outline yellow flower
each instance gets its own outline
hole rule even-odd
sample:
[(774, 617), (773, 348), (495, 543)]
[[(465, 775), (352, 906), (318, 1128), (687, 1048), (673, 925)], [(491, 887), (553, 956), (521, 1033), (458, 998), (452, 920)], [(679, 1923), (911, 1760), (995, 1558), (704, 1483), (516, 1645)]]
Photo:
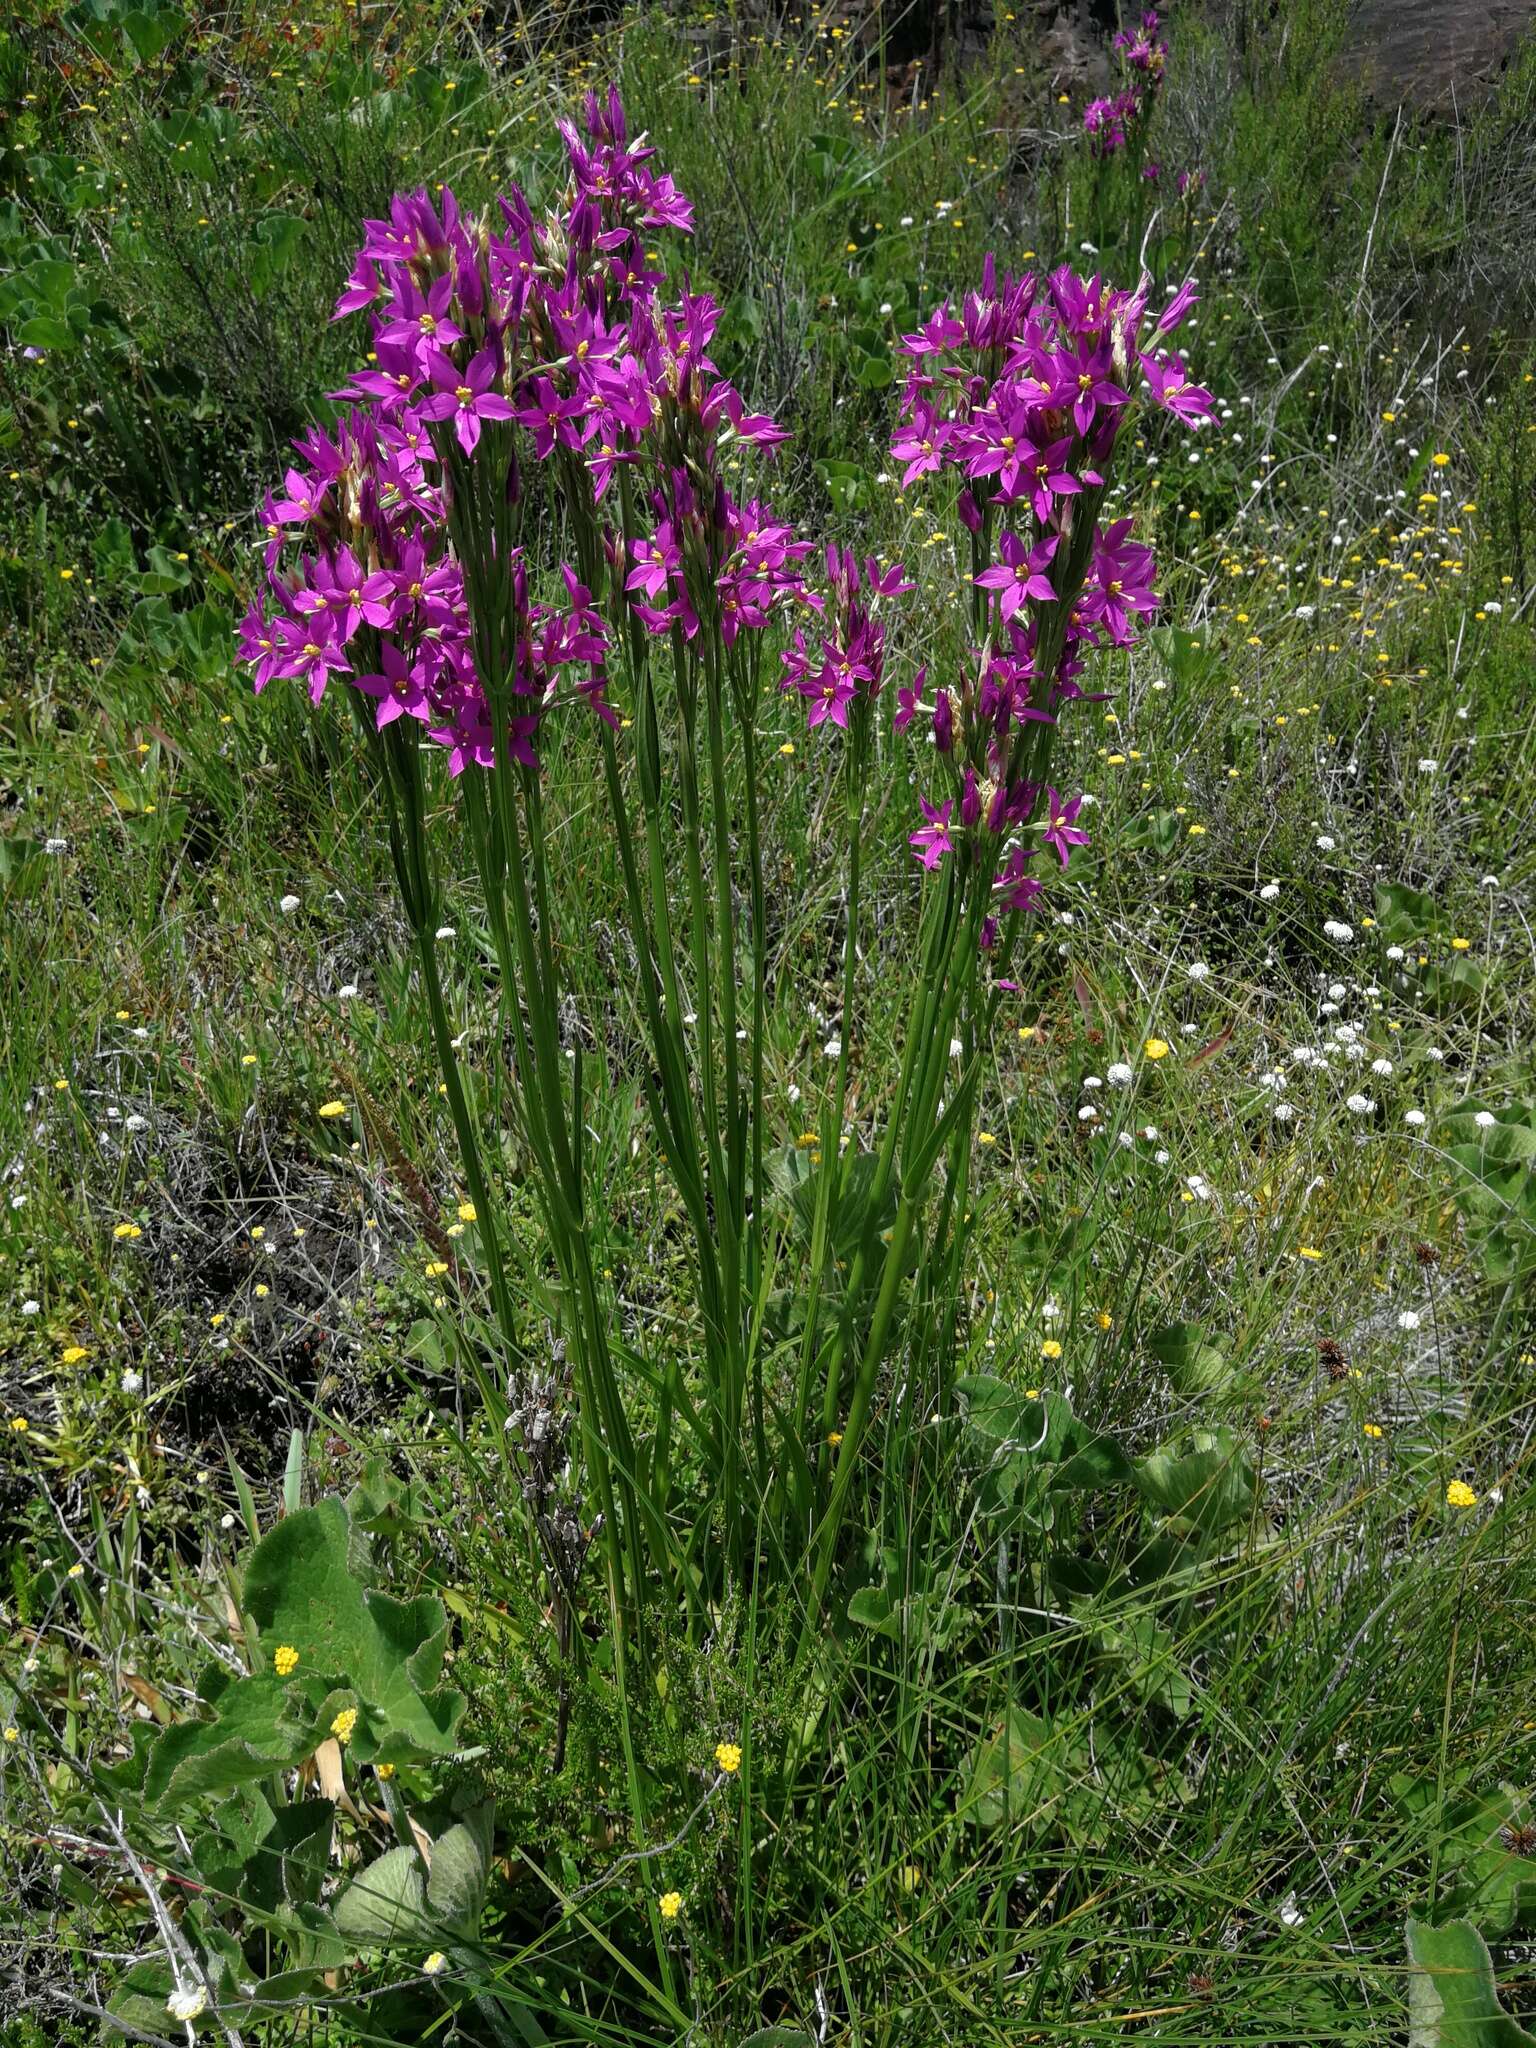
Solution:
[(1461, 952), (1469, 950), (1471, 943), (1469, 939), (1457, 936), (1451, 940), (1452, 949)]
[(430, 1976), (435, 1976), (442, 1973), (448, 1966), (448, 1959), (442, 1951), (433, 1951), (425, 1959), (422, 1966), (424, 1973)]
[(1321, 1261), (1324, 1255), (1319, 1248), (1304, 1244), (1299, 1250), (1299, 1257), (1311, 1261)]
[(130, 1221), (123, 1221), (114, 1226), (113, 1235), (116, 1240), (136, 1239), (142, 1235), (141, 1227)]
[(292, 1645), (282, 1644), (277, 1647), (273, 1658), (275, 1672), (281, 1678), (285, 1678), (292, 1673), (299, 1663), (299, 1653)]
[(1170, 1050), (1168, 1042), (1160, 1038), (1153, 1037), (1146, 1040), (1144, 1046), (1145, 1057), (1152, 1061), (1158, 1061), (1165, 1057)]
[(1062, 1357), (1062, 1344), (1056, 1339), (1047, 1339), (1042, 1342), (1040, 1349), (1041, 1357), (1048, 1360), (1056, 1360)]
[(464, 1201), (457, 1206), (457, 1214), (459, 1221), (465, 1224), (474, 1223), (477, 1219), (477, 1214), (474, 1203), (470, 1201)]
[(666, 1920), (675, 1920), (680, 1914), (683, 1903), (683, 1895), (675, 1890), (664, 1893), (657, 1902), (661, 1916)]
[(13, 1744), (19, 1740), (19, 1729), (14, 1725), (7, 1725), (3, 1731), (3, 1738), (6, 1743)]
[(828, 1433), (826, 1441), (830, 1447), (835, 1448), (840, 1445), (843, 1440), (843, 1433), (839, 1431), (833, 1431)]
[(334, 1119), (347, 1114), (347, 1106), (344, 1101), (337, 1099), (332, 1099), (321, 1105), (318, 1112), (322, 1119)]
[(84, 1576), (85, 1567), (82, 1562), (77, 1561), (68, 1568), (67, 1576), (73, 1580), (77, 1580)]
[(742, 1749), (734, 1742), (721, 1742), (715, 1749), (715, 1759), (721, 1771), (728, 1776), (739, 1772), (742, 1760)]
[(26, 1433), (29, 1428), (29, 1421), (25, 1416), (17, 1415), (10, 1418), (9, 1426), (12, 1431), (18, 1434)]
[(1367, 1423), (1362, 1426), (1365, 1437), (1372, 1439), (1380, 1439), (1383, 1435), (1382, 1425)]
[(82, 1362), (89, 1354), (87, 1348), (79, 1345), (72, 1345), (65, 1348), (61, 1353), (61, 1362), (65, 1365), (72, 1365)]
[[(245, 1053), (241, 1059), (241, 1065), (245, 1067), (255, 1066), (258, 1062), (258, 1056), (253, 1053)], [(326, 1113), (322, 1110), (322, 1114)]]
[(358, 1718), (358, 1709), (349, 1707), (339, 1711), (331, 1723), (330, 1732), (340, 1744), (346, 1744), (352, 1737)]
[(1442, 468), (1449, 465), (1451, 458), (1447, 453), (1438, 452), (1431, 458), (1434, 466)]
[(375, 1765), (376, 1776), (382, 1781), (388, 1781), (394, 1777), (397, 1767), (392, 1763), (385, 1762)]
[(901, 1890), (906, 1893), (913, 1893), (921, 1886), (922, 1874), (919, 1867), (909, 1863), (902, 1867), (899, 1878)]
[(1460, 1509), (1469, 1508), (1477, 1504), (1477, 1494), (1464, 1480), (1456, 1479), (1447, 1484), (1446, 1501), (1449, 1506)]
[(447, 1263), (441, 1260), (429, 1262), (425, 1269), (426, 1277), (432, 1279), (439, 1278), (449, 1271), (449, 1267)]
[(1095, 1318), (1099, 1328), (1104, 1331), (1110, 1331), (1113, 1327), (1113, 1316), (1106, 1311), (1100, 1311)]

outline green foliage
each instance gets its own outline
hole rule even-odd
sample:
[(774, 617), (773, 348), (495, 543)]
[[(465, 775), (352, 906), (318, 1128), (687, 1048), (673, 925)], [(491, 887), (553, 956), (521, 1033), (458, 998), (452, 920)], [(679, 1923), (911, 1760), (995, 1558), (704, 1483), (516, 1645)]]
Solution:
[(1406, 1930), (1410, 1965), (1409, 2016), (1409, 2048), (1527, 2048), (1535, 2038), (1505, 2011), (1499, 2002), (1489, 1952), (1475, 1926), (1465, 1919), (1434, 1927), (1410, 1919)]

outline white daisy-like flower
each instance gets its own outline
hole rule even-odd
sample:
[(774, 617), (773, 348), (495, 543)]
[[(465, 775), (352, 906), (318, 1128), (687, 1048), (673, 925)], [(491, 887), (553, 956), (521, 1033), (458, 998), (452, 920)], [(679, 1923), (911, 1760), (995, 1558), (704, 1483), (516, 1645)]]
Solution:
[(456, 927), (448, 924), (444, 924), (436, 929), (435, 938), (441, 942), (450, 941), (457, 937)]
[(299, 896), (290, 893), (282, 896), (279, 901), (279, 910), (285, 914), (293, 914), (301, 905), (301, 900)]
[(1112, 1086), (1121, 1087), (1129, 1085), (1133, 1077), (1133, 1071), (1129, 1063), (1117, 1062), (1110, 1065), (1107, 1071), (1107, 1078)]
[(1474, 1116), (1474, 1124), (1480, 1129), (1489, 1129), (1495, 1127), (1497, 1119), (1493, 1113), (1486, 1111), (1477, 1111)]
[(1371, 1062), (1371, 1072), (1380, 1077), (1389, 1077), (1394, 1071), (1393, 1062), (1383, 1057), (1379, 1057)]
[(1274, 1104), (1272, 1112), (1274, 1120), (1284, 1123), (1294, 1120), (1295, 1108), (1288, 1102), (1282, 1101)]
[(1371, 1098), (1359, 1093), (1348, 1096), (1346, 1106), (1354, 1115), (1366, 1115), (1372, 1113), (1377, 1105)]
[(1393, 962), (1401, 962), (1405, 957), (1405, 949), (1400, 945), (1393, 944), (1386, 949), (1386, 958)]
[(1281, 892), (1280, 884), (1277, 880), (1273, 880), (1261, 887), (1258, 893), (1261, 900), (1271, 902), (1277, 900)]
[(1404, 1123), (1413, 1128), (1422, 1128), (1427, 1120), (1425, 1113), (1418, 1109), (1409, 1109), (1404, 1114)]
[(1316, 837), (1315, 842), (1317, 849), (1326, 853), (1336, 849), (1336, 841), (1331, 835), (1323, 834)]
[(1197, 983), (1205, 981), (1209, 977), (1210, 971), (1208, 964), (1202, 961), (1197, 961), (1190, 964), (1186, 971), (1189, 979)]
[(130, 1369), (122, 1373), (120, 1381), (121, 1391), (127, 1395), (136, 1397), (143, 1389), (143, 1376), (140, 1372)]
[(1323, 928), (1325, 935), (1335, 943), (1344, 944), (1350, 943), (1354, 937), (1353, 927), (1343, 921), (1331, 919), (1325, 921)]
[(1437, 772), (1439, 767), (1439, 761), (1433, 758), (1425, 757), (1419, 759), (1417, 765), (1419, 772), (1423, 774), (1433, 774)]
[(1419, 1329), (1421, 1322), (1421, 1317), (1417, 1311), (1410, 1309), (1401, 1310), (1396, 1319), (1398, 1329), (1409, 1332)]

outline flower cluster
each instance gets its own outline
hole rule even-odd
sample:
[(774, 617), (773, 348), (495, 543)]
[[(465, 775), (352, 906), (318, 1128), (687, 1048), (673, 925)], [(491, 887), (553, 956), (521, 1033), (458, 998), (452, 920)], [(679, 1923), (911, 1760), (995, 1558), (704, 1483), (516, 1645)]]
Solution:
[(1026, 908), (1040, 887), (1025, 871), (1032, 852), (1019, 835), (1044, 823), (1038, 839), (1062, 858), (1087, 837), (1075, 825), (1078, 801), (1064, 802), (1045, 778), (1052, 730), (1064, 702), (1084, 694), (1078, 679), (1092, 649), (1127, 645), (1157, 605), (1151, 550), (1134, 538), (1130, 518), (1098, 523), (1107, 475), (1140, 382), (1153, 403), (1187, 423), (1210, 416), (1210, 395), (1190, 382), (1182, 360), (1160, 346), (1194, 304), (1193, 286), (1185, 285), (1147, 331), (1147, 279), (1134, 294), (1059, 269), (1047, 280), (999, 275), (989, 257), (981, 288), (955, 310), (947, 303), (901, 344), (910, 364), (892, 455), (903, 465), (903, 483), (948, 470), (958, 483), (958, 515), (974, 538), (979, 644), (958, 682), (900, 691), (896, 723), (901, 730), (922, 715), (952, 782), (949, 795), (923, 806), (925, 823), (911, 841), (922, 864), (934, 868), (954, 846), (957, 826), (1000, 859), (993, 888), (998, 909)]
[[(783, 689), (797, 692), (809, 702), (808, 724), (813, 729), (827, 721), (847, 730), (853, 709), (873, 704), (882, 691), (885, 662), (885, 627), (877, 612), (880, 600), (909, 592), (913, 587), (899, 565), (882, 566), (871, 558), (861, 563), (852, 550), (829, 544), (825, 562), (827, 598), (802, 589), (801, 601), (822, 615), (822, 630), (808, 647), (803, 628), (796, 631), (791, 645), (781, 653)], [(921, 688), (921, 673), (913, 686)]]
[[(265, 595), (242, 623), (239, 648), (260, 689), (277, 677), (300, 680), (317, 703), (334, 675), (376, 700), (379, 727), (406, 714), (448, 750), (453, 773), (506, 756), (536, 766), (539, 723), (557, 697), (585, 698), (611, 723), (606, 667), (629, 610), (652, 632), (694, 636), (706, 616), (728, 646), (800, 592), (798, 565), (807, 550), (759, 503), (736, 506), (723, 482), (720, 453), (729, 442), (769, 448), (785, 436), (771, 420), (751, 413), (708, 356), (719, 308), (702, 294), (663, 303), (664, 279), (645, 243), (655, 229), (691, 230), (691, 207), (640, 140), (629, 140), (622, 105), (588, 94), (583, 128), (560, 124), (570, 168), (559, 204), (541, 219), (515, 186), (479, 221), (466, 217), (449, 189), (396, 196), (386, 219), (370, 220), (335, 315), (371, 314), (369, 361), (334, 398), (343, 409), (332, 433), (311, 432), (266, 511)], [(535, 560), (521, 538), (541, 472), (563, 497), (579, 563)]]
[(1156, 11), (1149, 8), (1142, 16), (1139, 29), (1121, 28), (1111, 41), (1125, 81), (1117, 94), (1092, 100), (1084, 109), (1083, 126), (1096, 154), (1106, 158), (1125, 148), (1129, 140), (1145, 126), (1163, 78), (1168, 52), (1167, 44), (1158, 37), (1160, 21)]

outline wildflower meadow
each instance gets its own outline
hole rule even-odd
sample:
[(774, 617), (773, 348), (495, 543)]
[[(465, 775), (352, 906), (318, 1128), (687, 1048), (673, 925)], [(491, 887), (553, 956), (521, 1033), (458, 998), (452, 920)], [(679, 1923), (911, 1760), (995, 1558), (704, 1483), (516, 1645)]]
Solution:
[(1386, 77), (1346, 12), (1306, 0), (1067, 10), (555, 8), (39, 0), (0, 29), (0, 596), (0, 2042), (270, 2048), (1021, 2048), (1024, 2043), (1511, 2048), (1536, 2041), (1536, 942), (1530, 530), (1536, 526), (1536, 46), (1515, 34), (1438, 98)]

